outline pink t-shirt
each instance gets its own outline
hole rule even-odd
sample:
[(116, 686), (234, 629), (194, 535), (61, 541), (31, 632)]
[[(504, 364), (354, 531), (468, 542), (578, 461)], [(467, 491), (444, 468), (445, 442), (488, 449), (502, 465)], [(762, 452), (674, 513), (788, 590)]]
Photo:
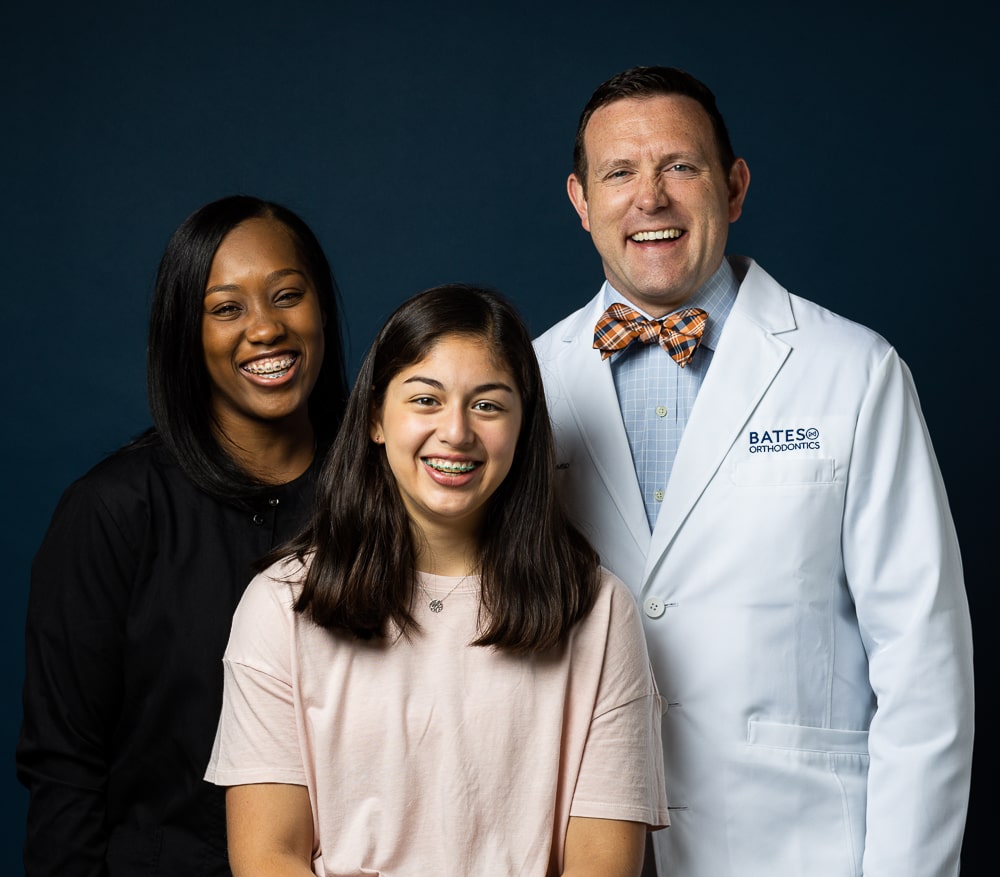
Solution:
[[(668, 823), (659, 732), (661, 711), (634, 599), (618, 579), (605, 571), (594, 611), (573, 630), (566, 646), (543, 656), (514, 656), (491, 648), (469, 646), (477, 630), (478, 581), (421, 574), (413, 613), (421, 629), (383, 641), (365, 642), (321, 628), (292, 610), (300, 568), (286, 562), (253, 579), (238, 608), (225, 658), (225, 699), (206, 780), (224, 786), (273, 782), (307, 786), (314, 820), (314, 872), (318, 875), (538, 875), (559, 874), (569, 815), (638, 821), (657, 828)], [(441, 612), (429, 611), (432, 597), (444, 600)]]

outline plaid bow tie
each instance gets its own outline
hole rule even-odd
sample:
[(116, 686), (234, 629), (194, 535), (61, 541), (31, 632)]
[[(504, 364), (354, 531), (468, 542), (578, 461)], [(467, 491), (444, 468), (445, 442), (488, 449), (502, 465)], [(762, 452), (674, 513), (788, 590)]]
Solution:
[(702, 309), (688, 308), (669, 315), (661, 320), (648, 320), (636, 311), (621, 303), (614, 303), (602, 315), (596, 326), (593, 347), (602, 351), (602, 359), (608, 359), (613, 352), (626, 348), (637, 339), (643, 343), (659, 343), (682, 369), (689, 362), (700, 343), (709, 315)]

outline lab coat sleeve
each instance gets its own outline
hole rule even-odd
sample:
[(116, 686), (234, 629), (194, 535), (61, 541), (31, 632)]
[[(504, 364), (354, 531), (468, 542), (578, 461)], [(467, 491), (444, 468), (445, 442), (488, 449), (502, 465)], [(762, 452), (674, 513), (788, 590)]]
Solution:
[(942, 480), (909, 371), (892, 349), (876, 367), (859, 415), (846, 495), (843, 551), (845, 568), (869, 662), (870, 682), (878, 702), (870, 728), (864, 877), (944, 877), (957, 874), (968, 800), (973, 737), (973, 681), (971, 627), (958, 545)]

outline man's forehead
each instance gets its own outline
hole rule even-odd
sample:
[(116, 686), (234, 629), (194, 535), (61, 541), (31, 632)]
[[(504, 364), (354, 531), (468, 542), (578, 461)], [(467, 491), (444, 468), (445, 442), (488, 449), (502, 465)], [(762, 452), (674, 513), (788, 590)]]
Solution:
[(622, 98), (598, 108), (590, 118), (584, 131), (584, 145), (589, 154), (594, 147), (603, 146), (610, 148), (646, 147), (653, 138), (664, 140), (663, 147), (671, 151), (683, 152), (715, 150), (715, 133), (708, 114), (695, 99), (682, 95), (656, 95), (646, 98)]
[(671, 123), (683, 126), (689, 125), (696, 120), (711, 128), (711, 120), (707, 112), (697, 100), (685, 95), (672, 93), (619, 98), (601, 106), (592, 113), (584, 132), (585, 137), (596, 128), (625, 127), (654, 118), (661, 122), (671, 119)]

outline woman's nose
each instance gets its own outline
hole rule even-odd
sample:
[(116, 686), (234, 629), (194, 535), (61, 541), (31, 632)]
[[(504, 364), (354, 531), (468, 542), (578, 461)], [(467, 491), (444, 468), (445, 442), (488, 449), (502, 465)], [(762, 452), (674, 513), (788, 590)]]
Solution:
[(247, 339), (253, 343), (266, 344), (274, 343), (285, 335), (285, 329), (284, 324), (279, 315), (274, 313), (273, 309), (263, 308), (251, 312), (251, 323), (247, 330)]

